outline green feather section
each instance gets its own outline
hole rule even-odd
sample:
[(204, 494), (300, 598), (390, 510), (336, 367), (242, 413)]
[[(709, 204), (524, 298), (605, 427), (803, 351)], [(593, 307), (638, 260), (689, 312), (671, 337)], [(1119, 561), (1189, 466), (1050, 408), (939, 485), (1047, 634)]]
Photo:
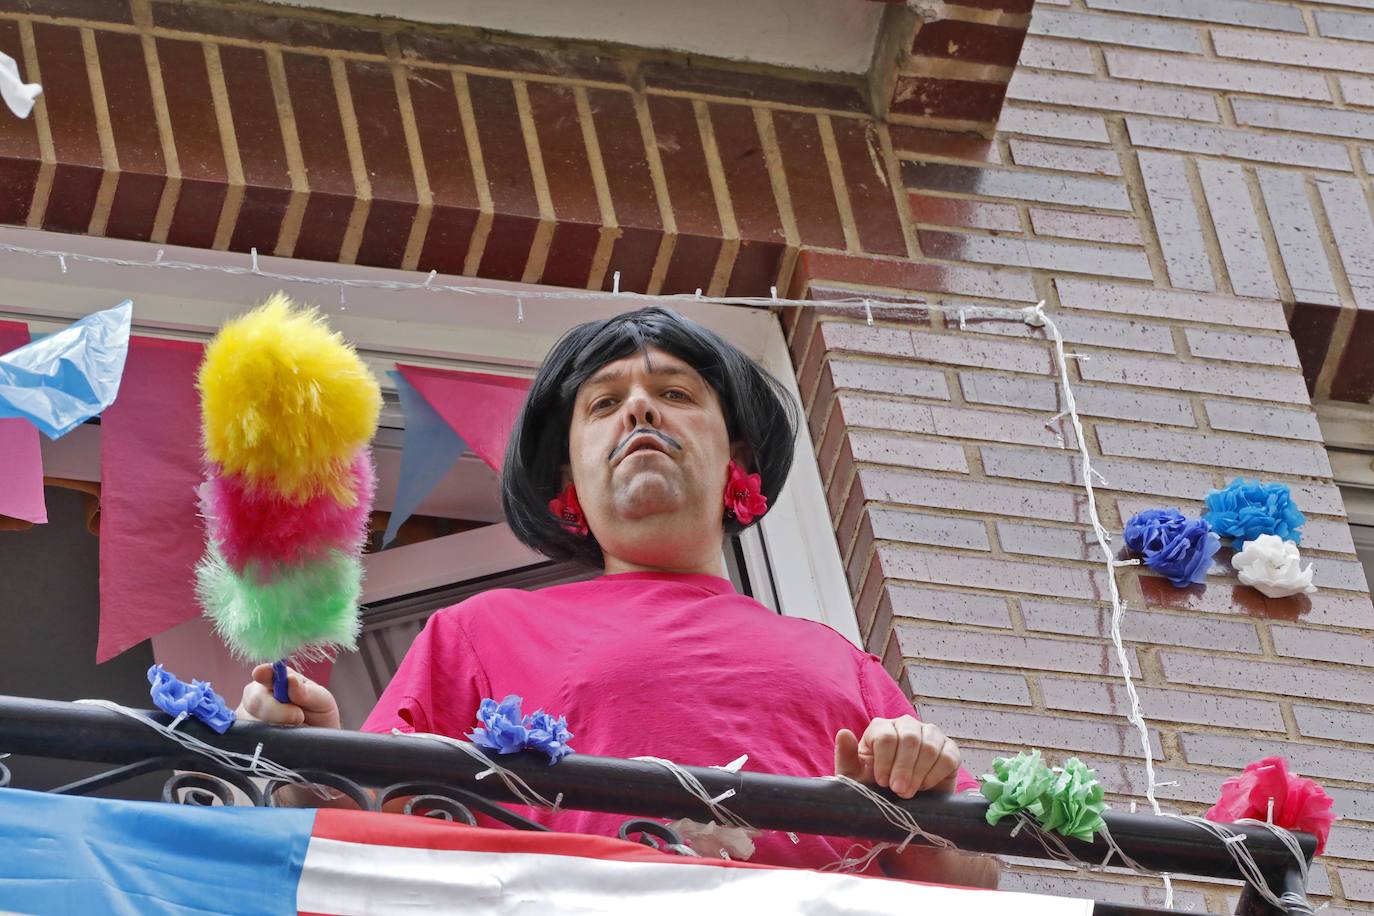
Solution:
[(240, 574), (228, 565), (215, 544), (211, 543), (196, 569), (198, 599), (228, 647), (236, 656), (252, 662), (266, 662), (293, 656), (324, 657), (342, 649), (355, 649), (360, 626), (358, 613), (363, 570), (360, 558), (333, 549), (323, 559), (303, 565), (263, 567), (250, 562)]

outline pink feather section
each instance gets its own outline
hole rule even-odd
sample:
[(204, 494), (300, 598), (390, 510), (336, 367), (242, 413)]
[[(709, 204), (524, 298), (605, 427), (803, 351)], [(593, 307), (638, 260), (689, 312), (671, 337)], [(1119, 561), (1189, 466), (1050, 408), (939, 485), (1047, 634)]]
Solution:
[(356, 497), (352, 506), (344, 506), (325, 492), (299, 504), (283, 498), (275, 492), (250, 486), (242, 476), (223, 477), (213, 472), (201, 488), (202, 506), (209, 532), (228, 564), (239, 573), (249, 561), (297, 566), (320, 558), (332, 549), (358, 554), (364, 542), (377, 479), (369, 450), (363, 448), (355, 457), (349, 471), (352, 490)]

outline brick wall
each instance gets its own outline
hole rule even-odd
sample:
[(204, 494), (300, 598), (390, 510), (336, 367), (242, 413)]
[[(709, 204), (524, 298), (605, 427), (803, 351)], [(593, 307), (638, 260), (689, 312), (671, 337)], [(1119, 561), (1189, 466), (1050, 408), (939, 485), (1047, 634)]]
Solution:
[[(784, 316), (867, 644), (981, 767), (996, 752), (1030, 745), (1087, 758), (1123, 804), (1142, 777), (1104, 631), (1104, 571), (1095, 561), (1068, 426), (1045, 424), (1061, 409), (1046, 341), (1027, 327), (953, 320), (961, 302), (1019, 305), (1045, 299), (1077, 354), (1073, 370), (1108, 527), (1145, 505), (1197, 507), (1204, 492), (1241, 472), (1289, 482), (1310, 519), (1303, 548), (1317, 563), (1321, 594), (1273, 602), (1236, 585), (1222, 562), (1208, 587), (1179, 591), (1136, 569), (1125, 573), (1126, 633), (1169, 805), (1198, 812), (1229, 772), (1275, 750), (1329, 786), (1343, 815), (1312, 885), (1342, 915), (1374, 901), (1374, 616), (1308, 396), (1368, 401), (1371, 391), (1371, 191), (1374, 53), (1372, 0), (1317, 4), (1240, 0), (1077, 0), (1037, 5), (994, 139), (934, 132), (900, 110), (878, 123), (852, 86), (544, 43), (517, 44), (383, 20), (143, 0), (0, 4), (0, 47), (48, 90), (32, 119), (0, 130), (0, 220), (39, 228), (601, 289), (618, 270), (627, 291), (765, 294), (770, 286), (819, 299), (858, 292), (902, 302), (875, 309), (874, 327), (852, 312), (810, 310)], [(1006, 886), (1159, 903), (1158, 883), (1125, 875), (1087, 876), (1018, 863)], [(1181, 904), (1224, 910), (1234, 886), (1185, 884)]]

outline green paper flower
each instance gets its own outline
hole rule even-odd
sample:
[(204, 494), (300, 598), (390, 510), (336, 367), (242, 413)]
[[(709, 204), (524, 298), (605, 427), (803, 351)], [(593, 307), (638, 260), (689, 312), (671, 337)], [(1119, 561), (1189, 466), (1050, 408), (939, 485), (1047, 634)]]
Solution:
[(1067, 759), (1063, 767), (1057, 768), (1039, 820), (1045, 830), (1091, 843), (1095, 834), (1104, 827), (1102, 813), (1106, 808), (1103, 790), (1094, 772), (1076, 757)]
[(1015, 758), (998, 758), (993, 761), (993, 773), (982, 776), (980, 790), (990, 803), (986, 815), (988, 825), (996, 825), (1003, 817), (1024, 811), (1038, 817), (1043, 811), (1043, 800), (1055, 782), (1054, 775), (1041, 759), (1039, 750), (1019, 753)]

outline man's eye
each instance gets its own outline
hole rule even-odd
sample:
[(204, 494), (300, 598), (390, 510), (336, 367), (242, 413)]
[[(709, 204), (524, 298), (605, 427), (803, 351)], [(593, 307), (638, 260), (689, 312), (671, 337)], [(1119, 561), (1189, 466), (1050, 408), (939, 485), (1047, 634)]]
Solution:
[(615, 402), (614, 398), (607, 396), (596, 399), (590, 404), (592, 411), (599, 411), (614, 406)]
[(690, 396), (687, 392), (677, 389), (670, 389), (663, 394), (665, 398), (686, 400), (690, 400)]

